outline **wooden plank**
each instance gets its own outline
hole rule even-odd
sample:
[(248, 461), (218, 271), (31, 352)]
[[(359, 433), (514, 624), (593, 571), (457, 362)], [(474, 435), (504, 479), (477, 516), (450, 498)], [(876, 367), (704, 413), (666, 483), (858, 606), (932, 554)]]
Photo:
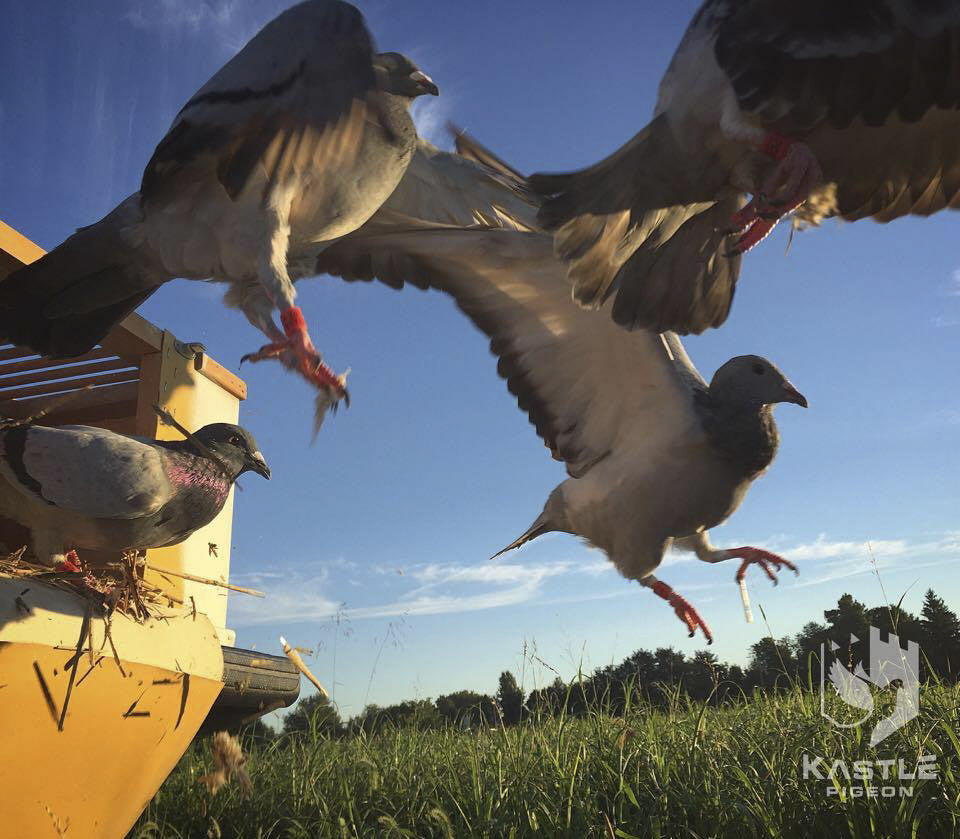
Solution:
[[(44, 418), (52, 418), (59, 423), (70, 421), (81, 421), (73, 418), (82, 414), (85, 418), (82, 422), (90, 422), (88, 418), (101, 414), (112, 417), (118, 416), (117, 406), (121, 406), (131, 414), (134, 410), (137, 393), (137, 382), (127, 382), (92, 389), (76, 395), (60, 407), (53, 410)], [(38, 396), (34, 398), (24, 398), (17, 401), (0, 400), (0, 415), (20, 419), (35, 415), (41, 411), (48, 405), (62, 397)]]
[[(0, 396), (4, 395), (7, 389), (18, 386), (58, 380), (61, 389), (68, 390), (74, 387), (73, 377), (111, 371), (131, 367), (129, 363), (122, 359), (116, 358), (102, 360), (51, 369), (37, 370), (17, 375), (0, 376)], [(131, 374), (135, 379), (138, 371), (134, 369)]]
[(243, 402), (247, 397), (247, 387), (244, 381), (221, 365), (205, 353), (200, 352), (195, 356), (195, 367), (197, 371)]
[(160, 394), (163, 352), (156, 352), (142, 357), (141, 362), (136, 407), (135, 425), (137, 434), (152, 438), (156, 437), (159, 425), (159, 419), (153, 409), (153, 405), (160, 401)]
[(67, 392), (84, 387), (88, 385), (96, 386), (126, 382), (136, 382), (138, 378), (138, 371), (132, 370), (81, 377), (74, 380), (30, 385), (6, 391), (0, 392), (0, 396), (5, 400), (20, 399), (42, 395)]
[[(6, 364), (0, 359), (0, 376), (36, 370), (45, 369), (48, 373), (48, 378), (56, 376), (61, 377), (71, 375), (71, 364), (116, 357), (110, 351), (98, 348), (84, 355), (69, 359), (51, 359), (43, 357), (31, 358), (24, 361), (12, 361)], [(114, 359), (122, 366), (130, 366), (128, 362), (118, 359)], [(4, 381), (0, 381), (1, 387)]]
[(0, 362), (8, 360), (12, 360), (36, 356), (38, 354), (31, 349), (26, 347), (13, 346), (7, 345), (4, 349), (0, 349)]
[(142, 317), (133, 312), (111, 331), (101, 342), (101, 346), (128, 360), (136, 360), (143, 354), (158, 352), (162, 347), (163, 331), (158, 328)]
[(0, 249), (22, 264), (28, 264), (38, 259), (45, 254), (44, 249), (34, 243), (10, 226), (0, 220)]

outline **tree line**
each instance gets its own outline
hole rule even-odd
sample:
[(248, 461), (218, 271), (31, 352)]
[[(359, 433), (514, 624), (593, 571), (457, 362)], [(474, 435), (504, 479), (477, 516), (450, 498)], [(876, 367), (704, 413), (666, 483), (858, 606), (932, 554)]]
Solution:
[[(960, 681), (960, 619), (933, 590), (926, 591), (919, 617), (897, 606), (868, 607), (847, 593), (840, 597), (835, 608), (824, 610), (824, 622), (810, 621), (794, 637), (764, 638), (751, 645), (747, 667), (726, 663), (705, 649), (688, 656), (670, 647), (636, 651), (618, 664), (605, 666), (568, 684), (560, 679), (525, 695), (511, 671), (503, 671), (494, 694), (463, 690), (430, 699), (407, 700), (390, 706), (367, 705), (360, 714), (343, 722), (334, 706), (319, 694), (302, 699), (284, 719), (283, 730), (287, 735), (315, 731), (333, 736), (374, 733), (384, 725), (436, 728), (451, 725), (470, 729), (515, 724), (538, 715), (565, 713), (579, 716), (599, 707), (619, 715), (637, 697), (655, 705), (666, 704), (678, 695), (718, 704), (748, 697), (755, 691), (775, 691), (799, 684), (814, 689), (819, 686), (821, 649), (827, 644), (840, 659), (868, 658), (855, 655), (854, 647), (867, 641), (870, 626), (898, 636), (902, 645), (914, 640), (920, 647), (921, 680)], [(267, 736), (264, 725), (258, 727), (259, 734)]]

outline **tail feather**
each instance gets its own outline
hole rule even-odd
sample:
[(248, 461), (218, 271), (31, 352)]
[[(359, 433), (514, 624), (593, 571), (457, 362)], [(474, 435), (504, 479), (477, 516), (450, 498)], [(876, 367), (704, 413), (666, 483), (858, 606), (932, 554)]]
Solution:
[(740, 269), (741, 255), (727, 256), (731, 241), (723, 229), (741, 201), (738, 195), (732, 193), (712, 206), (687, 216), (677, 225), (663, 244), (649, 240), (636, 250), (619, 270), (616, 279), (617, 292), (612, 311), (614, 321), (627, 329), (645, 329), (657, 332), (673, 331), (682, 334), (696, 334), (723, 324), (731, 308)]
[(547, 513), (545, 510), (523, 534), (507, 546), (489, 558), (495, 559), (503, 554), (520, 547), (530, 541), (545, 533), (552, 531), (556, 529), (550, 524)]
[(137, 196), (132, 196), (100, 222), (80, 229), (59, 246), (38, 260), (14, 272), (0, 282), (0, 341), (26, 346), (41, 354), (54, 358), (73, 357), (89, 351), (118, 323), (152, 294), (164, 279), (138, 269), (139, 254), (124, 237), (123, 229), (135, 207)]
[(720, 229), (727, 221), (709, 213), (724, 185), (726, 170), (706, 153), (694, 160), (678, 146), (665, 115), (661, 114), (614, 154), (583, 171), (564, 174), (536, 174), (529, 178), (530, 187), (544, 199), (537, 219), (546, 229), (554, 230), (555, 252), (568, 263), (574, 298), (583, 307), (598, 308), (616, 292), (614, 316), (618, 323), (634, 328), (696, 332), (724, 322), (739, 263), (727, 263), (718, 240), (724, 238), (710, 224), (719, 220)]

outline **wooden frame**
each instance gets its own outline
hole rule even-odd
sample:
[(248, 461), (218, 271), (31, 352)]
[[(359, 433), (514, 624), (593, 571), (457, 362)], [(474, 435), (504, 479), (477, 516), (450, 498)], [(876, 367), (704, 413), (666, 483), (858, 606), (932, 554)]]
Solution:
[[(188, 345), (136, 314), (131, 314), (104, 339), (100, 346), (79, 358), (54, 360), (42, 358), (28, 348), (0, 345), (0, 416), (26, 418), (46, 410), (41, 422), (50, 425), (83, 424), (159, 439), (179, 439), (179, 433), (161, 423), (152, 406), (160, 404), (188, 428), (195, 429), (210, 422), (237, 422), (240, 402), (247, 396), (246, 384), (195, 345)], [(233, 493), (216, 520), (177, 546), (149, 551), (148, 561), (152, 566), (206, 578), (228, 580)], [(234, 634), (225, 628), (227, 598), (224, 590), (149, 571), (150, 581), (208, 615), (225, 643), (232, 645)], [(14, 270), (43, 256), (44, 250), (0, 220), (0, 282)], [(0, 519), (0, 543), (23, 538), (23, 532), (13, 523)]]

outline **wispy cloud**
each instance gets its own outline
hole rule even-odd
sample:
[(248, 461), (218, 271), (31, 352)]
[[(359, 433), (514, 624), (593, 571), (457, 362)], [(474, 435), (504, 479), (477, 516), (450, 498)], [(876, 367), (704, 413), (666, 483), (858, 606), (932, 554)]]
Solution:
[(960, 561), (960, 531), (949, 531), (925, 540), (887, 539), (855, 541), (832, 540), (823, 533), (811, 542), (793, 543), (783, 537), (775, 537), (763, 543), (764, 547), (800, 565), (801, 577), (793, 583), (800, 587), (809, 587), (863, 574), (916, 569)]
[(221, 28), (229, 26), (235, 18), (239, 0), (178, 0), (151, 0), (147, 2), (136, 0), (130, 4), (126, 17), (137, 28), (184, 28), (194, 30), (205, 28)]
[[(612, 565), (604, 559), (598, 561), (578, 562), (567, 560), (533, 563), (488, 562), (471, 565), (429, 563), (410, 568), (395, 577), (396, 583), (407, 587), (386, 603), (351, 607), (331, 598), (330, 565), (312, 569), (308, 574), (292, 568), (288, 574), (262, 573), (235, 575), (242, 584), (262, 587), (268, 594), (267, 601), (232, 600), (230, 620), (232, 625), (246, 626), (323, 620), (339, 613), (352, 620), (404, 616), (416, 616), (471, 612), (525, 603), (539, 598), (545, 581), (566, 575), (597, 575), (612, 570)], [(381, 567), (375, 570), (382, 575), (400, 570)]]
[[(960, 312), (955, 310), (936, 315), (932, 318), (932, 322), (935, 327), (942, 328), (956, 326), (960, 325)], [(952, 274), (946, 290), (946, 296), (952, 298), (956, 301), (960, 296), (960, 268), (954, 270)], [(950, 307), (955, 309), (955, 305)]]
[[(535, 562), (426, 563), (410, 567), (376, 566), (376, 590), (389, 592), (385, 602), (352, 606), (333, 595), (347, 588), (354, 594), (357, 564), (343, 558), (305, 568), (291, 565), (287, 570), (236, 575), (237, 582), (266, 590), (267, 600), (233, 599), (229, 623), (239, 627), (297, 622), (318, 622), (339, 614), (352, 620), (463, 613), (536, 602), (542, 604), (568, 603), (611, 598), (636, 591), (629, 587), (601, 591), (585, 586), (583, 592), (546, 592), (546, 582), (566, 577), (597, 576), (613, 572), (613, 564), (597, 553), (585, 561), (569, 559)], [(865, 573), (918, 569), (960, 560), (960, 531), (939, 534), (926, 540), (888, 539), (854, 541), (830, 539), (825, 533), (811, 541), (799, 542), (778, 535), (759, 544), (799, 564), (802, 574), (795, 584), (806, 588)], [(712, 582), (685, 586), (684, 591), (715, 589)], [(691, 554), (671, 554), (670, 563), (695, 560)]]
[(418, 97), (410, 110), (419, 136), (436, 146), (447, 149), (451, 148), (451, 140), (447, 127), (453, 104), (449, 95), (439, 97), (427, 96)]
[(960, 297), (960, 269), (955, 269), (952, 274), (950, 286), (948, 290), (948, 295), (955, 297)]
[(250, 4), (240, 0), (130, 0), (125, 18), (135, 27), (141, 29), (165, 31), (184, 31), (203, 35), (212, 39), (213, 43), (226, 53), (236, 52), (275, 14), (282, 10), (286, 4), (278, 2), (276, 10), (266, 10), (264, 15), (251, 16)]

